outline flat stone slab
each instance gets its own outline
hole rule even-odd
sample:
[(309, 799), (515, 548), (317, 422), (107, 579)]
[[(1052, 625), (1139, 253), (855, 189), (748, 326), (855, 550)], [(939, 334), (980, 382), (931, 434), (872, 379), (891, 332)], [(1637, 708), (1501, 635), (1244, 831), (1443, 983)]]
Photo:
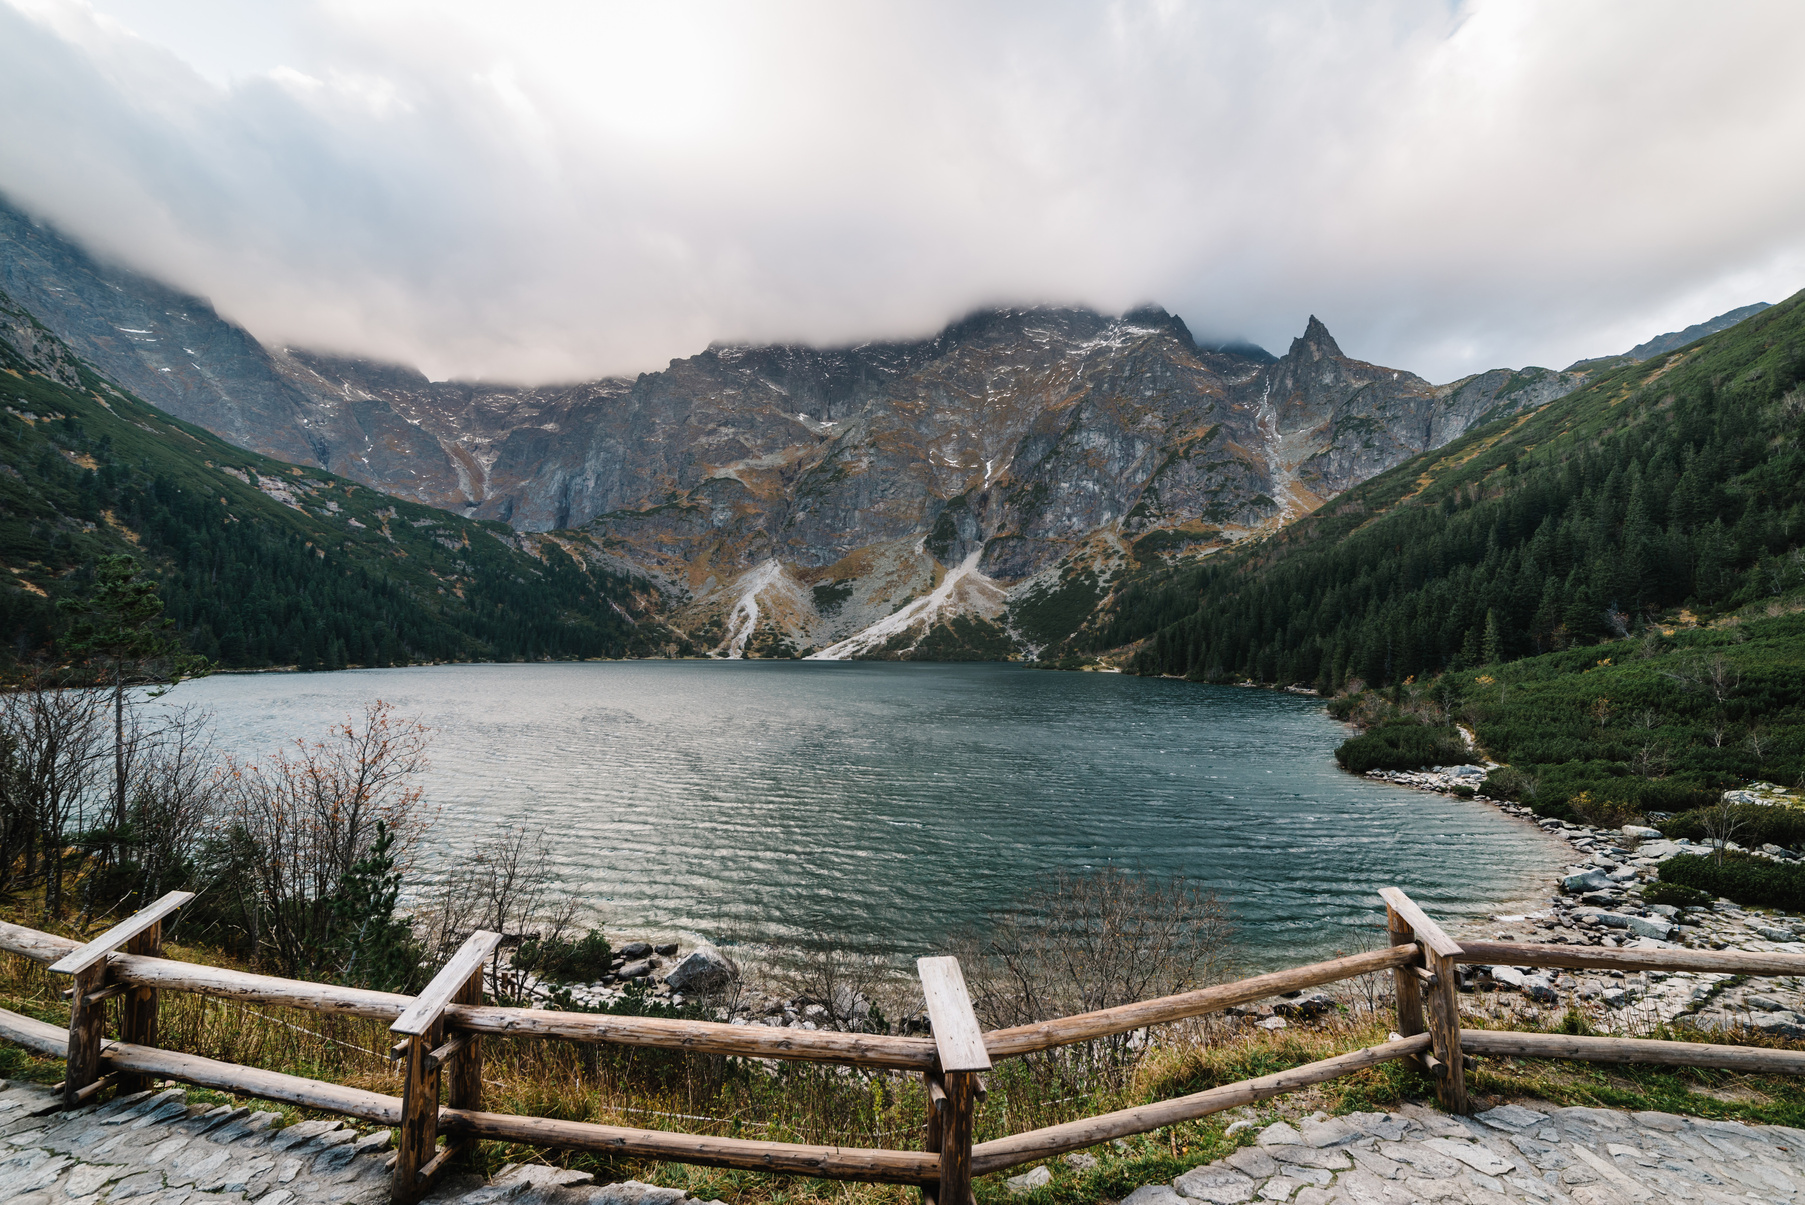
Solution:
[[(59, 1097), (39, 1085), (0, 1081), (0, 1205), (293, 1205), (388, 1205), (392, 1170), (387, 1131), (360, 1136), (346, 1123), (327, 1119), (276, 1128), (277, 1114), (240, 1108), (188, 1106), (183, 1088), (142, 1094), (63, 1113)], [(510, 1165), (486, 1183), (472, 1175), (443, 1181), (426, 1200), (441, 1205), (698, 1205), (682, 1191), (630, 1181), (597, 1185), (590, 1174), (534, 1165)]]
[(1453, 1117), (1410, 1104), (1393, 1113), (1363, 1113), (1271, 1125), (1260, 1131), (1257, 1142), (1215, 1162), (1186, 1172), (1171, 1184), (1144, 1185), (1124, 1200), (1139, 1205), (1174, 1205), (1174, 1200), (1227, 1205), (1241, 1202), (1304, 1205), (1498, 1205), (1502, 1200), (1532, 1205), (1661, 1205), (1671, 1202), (1706, 1205), (1754, 1202), (1805, 1205), (1805, 1130), (1710, 1121), (1662, 1113), (1507, 1104), (1469, 1118)]

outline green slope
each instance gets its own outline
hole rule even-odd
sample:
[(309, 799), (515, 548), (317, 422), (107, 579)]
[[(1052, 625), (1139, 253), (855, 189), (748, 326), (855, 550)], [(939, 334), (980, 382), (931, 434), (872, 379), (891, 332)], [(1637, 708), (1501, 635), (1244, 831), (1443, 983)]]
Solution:
[(1132, 665), (1141, 672), (1312, 685), (1329, 692), (1357, 680), (1371, 685), (1578, 647), (1643, 630), (1649, 617), (1684, 606), (1708, 617), (1805, 584), (1805, 293), (1722, 332), (1649, 362), (1614, 367), (1585, 388), (1528, 414), (1492, 423), (1368, 482), (1272, 538), (1182, 572), (1140, 577), (1117, 592), (1090, 638), (1094, 651), (1141, 643)]
[(384, 665), (422, 661), (599, 657), (662, 651), (676, 637), (656, 621), (634, 620), (650, 592), (646, 584), (604, 572), (549, 537), (519, 536), (502, 524), (473, 521), (387, 496), (316, 469), (296, 467), (245, 451), (141, 402), (98, 375), (0, 293), (0, 631), (8, 656), (41, 649), (53, 633), (56, 597), (80, 591), (96, 558), (132, 550), (157, 574), (168, 610), (192, 648), (230, 667)]

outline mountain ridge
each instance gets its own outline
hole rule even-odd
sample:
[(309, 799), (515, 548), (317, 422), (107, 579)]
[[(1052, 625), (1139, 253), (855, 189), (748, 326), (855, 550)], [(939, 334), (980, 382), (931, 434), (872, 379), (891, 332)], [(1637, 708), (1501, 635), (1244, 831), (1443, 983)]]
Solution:
[[(670, 618), (720, 654), (798, 653), (845, 645), (861, 655), (1031, 654), (1071, 634), (1056, 630), (1128, 564), (1209, 553), (1280, 526), (1412, 454), (1446, 443), (1489, 415), (1537, 406), (1579, 385), (1585, 374), (1498, 369), (1437, 387), (1414, 374), (1348, 357), (1314, 314), (1283, 357), (1243, 342), (1198, 342), (1180, 317), (1148, 305), (1114, 317), (1079, 307), (1008, 307), (975, 311), (927, 339), (821, 347), (719, 344), (650, 374), (544, 386), (431, 380), (409, 367), (297, 348), (265, 348), (200, 301), (95, 260), (48, 228), (0, 204), (0, 282), (23, 282), (49, 328), (130, 387), (156, 394), (173, 414), (265, 455), (318, 466), (394, 495), (528, 533), (549, 533), (599, 571), (656, 582)], [(919, 624), (883, 640), (847, 641), (919, 602)], [(962, 637), (933, 634), (960, 616)]]

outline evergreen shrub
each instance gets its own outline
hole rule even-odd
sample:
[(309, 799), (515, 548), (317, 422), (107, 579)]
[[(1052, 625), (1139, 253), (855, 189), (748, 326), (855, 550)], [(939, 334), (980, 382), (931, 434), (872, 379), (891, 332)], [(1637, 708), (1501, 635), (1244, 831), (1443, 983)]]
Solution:
[(1805, 909), (1805, 867), (1791, 866), (1744, 854), (1728, 853), (1720, 860), (1712, 856), (1680, 855), (1660, 864), (1660, 881), (1692, 888), (1739, 903), (1776, 907), (1792, 910)]
[(1428, 726), (1414, 720), (1401, 720), (1387, 723), (1345, 741), (1334, 753), (1338, 761), (1348, 771), (1359, 773), (1372, 769), (1410, 770), (1438, 764), (1449, 765), (1465, 764), (1471, 755), (1454, 726)]
[(592, 983), (600, 980), (610, 969), (612, 950), (605, 936), (596, 930), (591, 930), (574, 942), (555, 937), (544, 940), (530, 939), (523, 942), (510, 960), (514, 967), (530, 971), (539, 978), (556, 982)]

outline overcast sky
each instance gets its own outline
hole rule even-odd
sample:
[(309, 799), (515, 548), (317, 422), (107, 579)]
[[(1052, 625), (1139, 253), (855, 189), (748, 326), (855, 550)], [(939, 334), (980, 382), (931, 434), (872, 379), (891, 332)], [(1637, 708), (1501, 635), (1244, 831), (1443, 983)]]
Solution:
[(1152, 301), (1181, 314), (1200, 335), (1247, 336), (1279, 353), (1315, 312), (1349, 354), (1445, 380), (1473, 371), (1605, 354), (1753, 300), (1779, 301), (1805, 284), (1805, 4), (1605, 2), (1099, 3), (466, 3), (455, 0), (0, 0), (0, 191), (99, 250), (210, 298), (263, 339), (381, 355), (446, 375), (541, 381), (654, 369), (718, 340), (843, 342), (924, 335), (971, 308), (998, 303), (1078, 302), (1113, 311)]

